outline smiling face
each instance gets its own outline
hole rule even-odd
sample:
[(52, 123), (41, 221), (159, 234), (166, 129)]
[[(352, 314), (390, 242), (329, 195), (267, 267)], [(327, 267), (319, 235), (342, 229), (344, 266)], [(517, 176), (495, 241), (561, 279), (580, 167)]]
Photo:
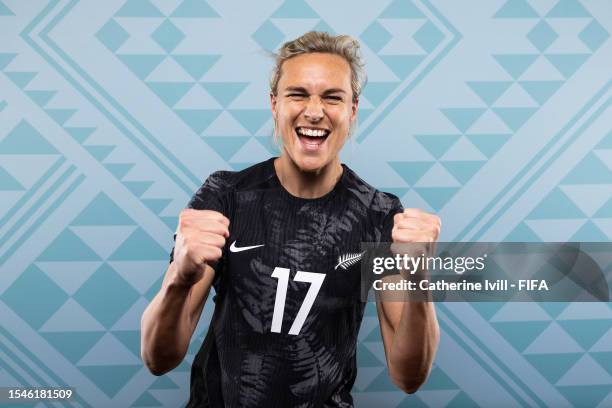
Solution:
[(357, 114), (357, 102), (353, 102), (351, 86), (351, 71), (348, 62), (338, 55), (323, 53), (308, 53), (291, 58), (282, 64), (282, 74), (278, 83), (277, 96), (271, 95), (272, 112), (277, 124), (277, 130), (282, 138), (285, 153), (300, 170), (310, 172), (317, 172), (336, 160), (348, 136), (350, 126)]

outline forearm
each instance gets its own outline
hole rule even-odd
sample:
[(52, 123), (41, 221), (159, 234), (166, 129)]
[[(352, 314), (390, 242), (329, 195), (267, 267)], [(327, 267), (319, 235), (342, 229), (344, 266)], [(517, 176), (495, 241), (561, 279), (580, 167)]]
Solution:
[(189, 309), (189, 300), (192, 288), (176, 284), (171, 276), (144, 312), (141, 321), (141, 354), (143, 360), (152, 373), (160, 375), (170, 370), (178, 365), (186, 353), (193, 329), (193, 324)]
[(414, 392), (426, 380), (432, 365), (439, 342), (439, 328), (433, 302), (425, 301), (408, 301), (403, 303), (401, 317), (394, 331), (391, 345), (388, 355), (388, 361), (390, 377), (403, 389), (408, 392)]

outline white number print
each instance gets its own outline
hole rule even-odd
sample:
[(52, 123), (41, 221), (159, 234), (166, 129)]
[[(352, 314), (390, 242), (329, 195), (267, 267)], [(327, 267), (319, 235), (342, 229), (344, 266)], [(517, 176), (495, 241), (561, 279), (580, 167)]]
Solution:
[[(325, 274), (309, 272), (298, 271), (294, 277), (294, 281), (301, 282), (307, 282), (311, 284), (293, 323), (289, 331), (289, 335), (298, 335), (312, 307), (325, 278)], [(282, 323), (289, 279), (290, 270), (286, 268), (276, 267), (270, 277), (278, 279), (271, 329), (271, 332), (280, 333), (282, 328)]]

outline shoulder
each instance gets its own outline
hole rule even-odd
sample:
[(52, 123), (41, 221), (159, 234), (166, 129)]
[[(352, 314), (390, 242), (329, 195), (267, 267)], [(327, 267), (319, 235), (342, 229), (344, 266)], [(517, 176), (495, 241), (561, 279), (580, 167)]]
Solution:
[(216, 171), (209, 175), (202, 185), (196, 192), (192, 198), (189, 205), (190, 207), (197, 208), (197, 204), (202, 201), (211, 199), (224, 200), (228, 194), (241, 190), (253, 188), (269, 179), (273, 174), (273, 167), (272, 158), (239, 171), (228, 171), (224, 170)]
[(396, 195), (378, 190), (360, 177), (352, 170), (345, 165), (345, 183), (350, 195), (370, 211), (386, 214), (390, 212), (402, 211), (401, 201)]
[(224, 170), (216, 171), (209, 175), (202, 187), (220, 192), (225, 192), (248, 189), (268, 180), (274, 173), (270, 170), (274, 168), (270, 159), (256, 164), (240, 171), (228, 171)]

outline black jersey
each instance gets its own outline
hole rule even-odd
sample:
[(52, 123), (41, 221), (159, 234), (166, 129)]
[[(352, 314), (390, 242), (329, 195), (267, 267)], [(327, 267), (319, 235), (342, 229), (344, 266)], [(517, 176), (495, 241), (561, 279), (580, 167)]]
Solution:
[(292, 196), (281, 186), (271, 159), (239, 172), (218, 171), (210, 176), (188, 204), (190, 208), (220, 211), (230, 220), (230, 233), (221, 259), (215, 266), (215, 309), (205, 340), (192, 365), (189, 407), (352, 407), (353, 403), (350, 392), (356, 377), (356, 343), (365, 305), (360, 298), (360, 264), (354, 260), (360, 255), (360, 242), (390, 241), (394, 213), (403, 211), (398, 197), (377, 191), (344, 165), (342, 177), (330, 193), (315, 199), (305, 199)]

